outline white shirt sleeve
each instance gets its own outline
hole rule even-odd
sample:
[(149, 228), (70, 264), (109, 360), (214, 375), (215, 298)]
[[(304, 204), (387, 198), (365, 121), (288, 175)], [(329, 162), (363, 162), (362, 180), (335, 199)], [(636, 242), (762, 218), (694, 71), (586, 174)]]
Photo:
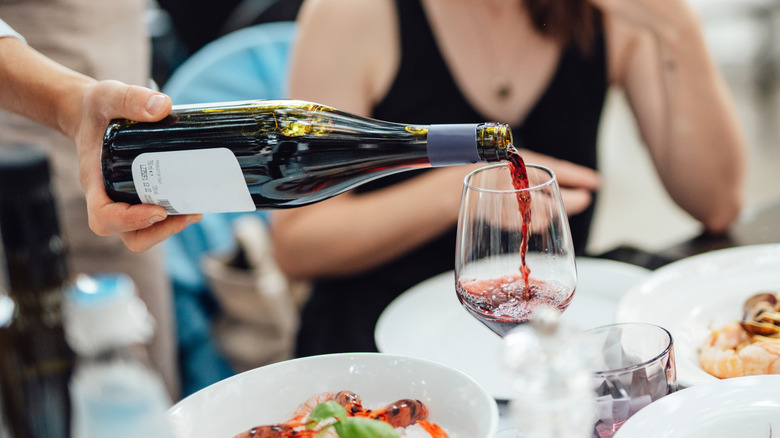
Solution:
[(10, 26), (1, 19), (0, 20), (0, 37), (4, 37), (9, 36), (15, 37), (23, 41), (25, 41), (23, 37), (18, 33), (13, 30)]

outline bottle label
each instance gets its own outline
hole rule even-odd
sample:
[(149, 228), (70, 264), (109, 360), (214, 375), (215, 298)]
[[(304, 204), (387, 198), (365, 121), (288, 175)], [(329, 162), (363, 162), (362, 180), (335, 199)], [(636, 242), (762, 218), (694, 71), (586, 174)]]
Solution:
[(181, 151), (151, 152), (138, 155), (133, 161), (132, 168), (134, 184), (139, 197), (143, 203), (160, 205), (166, 209), (169, 214), (186, 214), (254, 211), (256, 207), (251, 197), (238, 161), (233, 152), (226, 148)]

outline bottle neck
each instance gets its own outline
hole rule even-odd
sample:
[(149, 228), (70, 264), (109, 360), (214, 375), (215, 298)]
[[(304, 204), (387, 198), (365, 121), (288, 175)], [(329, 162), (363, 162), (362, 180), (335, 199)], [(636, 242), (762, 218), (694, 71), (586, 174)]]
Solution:
[(429, 127), (427, 139), (427, 153), (430, 164), (434, 167), (469, 164), (484, 162), (488, 163), (506, 161), (513, 150), (511, 130), (508, 125), (495, 123), (483, 123), (481, 124), (434, 124)]
[(493, 123), (484, 123), (477, 126), (476, 136), (477, 152), (480, 158), (483, 162), (494, 163), (508, 160), (510, 155), (516, 152), (513, 142), (513, 138), (511, 129), (507, 124)]

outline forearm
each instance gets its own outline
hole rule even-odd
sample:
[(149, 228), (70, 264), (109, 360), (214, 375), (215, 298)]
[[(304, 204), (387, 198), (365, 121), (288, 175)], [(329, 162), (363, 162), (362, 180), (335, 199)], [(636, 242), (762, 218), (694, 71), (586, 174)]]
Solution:
[[(466, 173), (466, 167), (458, 171), (453, 168), (438, 170), (406, 182), (375, 192), (360, 195), (346, 194), (322, 203), (296, 210), (274, 212), (272, 228), (277, 259), (283, 270), (289, 275), (302, 278), (312, 278), (355, 274), (395, 259), (438, 236), (456, 224), (463, 177)], [(441, 171), (454, 173), (448, 175), (434, 174)]]
[(726, 85), (709, 53), (697, 18), (692, 16), (687, 20), (677, 19), (674, 30), (668, 27), (653, 33), (652, 41), (645, 41), (651, 48), (645, 51), (650, 61), (636, 63), (632, 68), (639, 70), (654, 70), (654, 74), (635, 72), (629, 75), (635, 83), (629, 85), (630, 99), (649, 101), (653, 104), (639, 104), (640, 127), (662, 181), (674, 200), (711, 231), (723, 231), (736, 219), (741, 208), (745, 160), (745, 149), (743, 133)]
[(0, 38), (0, 108), (13, 112), (37, 121), (60, 131), (72, 138), (82, 104), (81, 99), (86, 88), (94, 84), (94, 80), (64, 67), (49, 59), (17, 39), (12, 37)]
[(662, 58), (664, 81), (669, 108), (669, 139), (665, 154), (659, 157), (661, 175), (675, 200), (712, 231), (723, 231), (736, 219), (742, 204), (745, 157), (745, 149), (743, 133), (726, 84), (708, 54), (702, 34), (698, 32), (691, 33), (672, 42), (660, 41), (660, 54)]

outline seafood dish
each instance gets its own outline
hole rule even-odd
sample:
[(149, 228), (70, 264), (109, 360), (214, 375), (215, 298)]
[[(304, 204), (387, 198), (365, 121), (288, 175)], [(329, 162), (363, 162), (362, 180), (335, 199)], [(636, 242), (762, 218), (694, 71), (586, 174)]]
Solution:
[[(244, 433), (243, 437), (299, 437), (332, 438), (338, 436), (337, 426), (325, 428), (317, 433), (301, 424), (289, 424), (302, 413), (311, 413), (319, 405), (336, 398), (338, 391), (346, 390), (359, 395), (360, 406), (354, 406), (354, 412), (375, 411), (374, 415), (391, 410), (388, 406), (405, 399), (422, 402), (398, 408), (399, 413), (411, 411), (412, 407), (427, 414), (424, 418), (417, 415), (408, 416), (439, 425), (450, 438), (495, 438), (499, 425), (498, 404), (474, 379), (459, 371), (436, 363), (405, 356), (376, 353), (339, 353), (297, 358), (253, 369), (217, 382), (183, 399), (169, 409), (168, 414), (174, 438), (231, 438)], [(407, 438), (432, 438), (423, 428), (424, 422), (418, 421), (410, 426), (392, 429), (394, 433), (385, 436)], [(352, 433), (350, 427), (366, 425), (371, 418), (337, 418), (341, 432)], [(334, 408), (333, 403), (328, 404), (315, 414), (317, 422)], [(371, 438), (380, 438), (381, 434), (373, 434)], [(338, 437), (350, 438), (355, 434)]]
[(428, 420), (428, 409), (422, 401), (411, 399), (403, 399), (375, 409), (370, 409), (363, 406), (360, 396), (351, 391), (344, 390), (334, 393), (328, 392), (315, 395), (301, 404), (295, 411), (291, 419), (283, 423), (257, 426), (232, 437), (235, 438), (412, 438), (450, 438), (442, 427)]
[(744, 302), (742, 319), (727, 324), (711, 331), (704, 341), (699, 351), (700, 366), (708, 373), (720, 379), (753, 375), (780, 374), (780, 301), (775, 293), (764, 292), (753, 295)]

